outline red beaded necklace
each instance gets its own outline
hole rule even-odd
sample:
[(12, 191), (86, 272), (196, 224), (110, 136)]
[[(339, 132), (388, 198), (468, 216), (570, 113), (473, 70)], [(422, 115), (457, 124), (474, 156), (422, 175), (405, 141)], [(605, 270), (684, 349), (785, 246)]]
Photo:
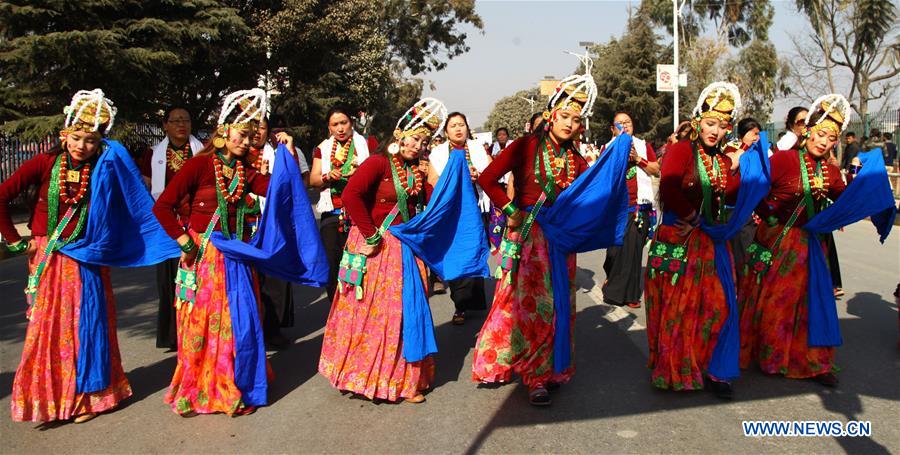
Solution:
[[(77, 170), (69, 171), (68, 168), (70, 158), (68, 154), (60, 160), (59, 173), (59, 197), (64, 203), (71, 206), (76, 204), (86, 195), (90, 177), (90, 163), (84, 163), (79, 173)], [(78, 191), (74, 197), (69, 197), (67, 183), (70, 182), (79, 182), (79, 187)]]
[(172, 172), (178, 172), (190, 155), (188, 151), (191, 143), (187, 141), (184, 146), (177, 150), (167, 146), (166, 155), (166, 159), (167, 165)]
[[(564, 189), (571, 185), (575, 178), (575, 165), (573, 152), (568, 148), (565, 149), (565, 156), (556, 156), (556, 149), (550, 138), (545, 138), (546, 144), (546, 149), (548, 154), (552, 149), (554, 151), (552, 160), (550, 160), (552, 172), (554, 180), (558, 186)], [(565, 175), (562, 173), (565, 169)]]
[[(713, 157), (701, 150), (700, 149), (699, 154), (705, 168), (706, 172), (709, 177), (711, 185), (714, 191), (720, 194), (724, 194), (727, 186), (728, 178), (727, 166), (722, 153), (717, 154)], [(712, 160), (715, 159), (718, 165), (718, 170), (716, 170)]]
[[(819, 162), (812, 157), (809, 152), (802, 154), (804, 158), (804, 164), (807, 170), (807, 176), (811, 195), (818, 201), (827, 199), (828, 194), (828, 190), (830, 186), (829, 173), (827, 164)], [(816, 172), (816, 168), (818, 163), (822, 163), (820, 167), (821, 175)]]
[[(400, 184), (407, 195), (412, 196), (418, 195), (422, 191), (424, 178), (417, 165), (412, 165), (409, 167), (404, 166), (397, 154), (391, 156), (392, 164), (397, 174)], [(408, 172), (413, 172), (414, 182), (412, 189), (409, 185), (409, 176)]]
[(347, 144), (341, 146), (340, 152), (338, 154), (338, 147), (339, 143), (336, 138), (333, 140), (331, 154), (330, 158), (332, 169), (338, 169), (342, 167), (346, 162), (349, 156), (349, 151), (352, 144), (352, 137), (345, 143)]
[(227, 203), (232, 204), (238, 201), (243, 195), (245, 183), (245, 177), (243, 164), (241, 160), (236, 160), (235, 173), (233, 178), (238, 179), (237, 184), (233, 192), (229, 193), (226, 184), (223, 170), (224, 164), (224, 158), (217, 156), (213, 161), (217, 189)]

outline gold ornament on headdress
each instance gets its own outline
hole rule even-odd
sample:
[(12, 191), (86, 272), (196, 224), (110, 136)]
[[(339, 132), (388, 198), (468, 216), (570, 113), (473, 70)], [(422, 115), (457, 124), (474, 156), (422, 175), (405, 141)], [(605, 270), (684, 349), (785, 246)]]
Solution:
[(588, 55), (580, 55), (568, 52), (580, 59), (585, 70), (584, 74), (574, 74), (563, 79), (558, 83), (554, 93), (549, 98), (548, 103), (542, 115), (545, 121), (551, 121), (554, 111), (570, 109), (577, 112), (585, 118), (585, 127), (588, 128), (587, 119), (591, 114), (593, 104), (596, 98), (597, 88), (591, 73), (593, 62)]
[(65, 107), (63, 111), (66, 115), (64, 126), (60, 133), (60, 137), (63, 138), (70, 133), (77, 131), (93, 133), (97, 131), (107, 135), (112, 127), (117, 111), (112, 102), (106, 97), (101, 89), (95, 89), (91, 91), (81, 90), (74, 95), (69, 105)]
[(423, 98), (406, 111), (397, 123), (393, 135), (396, 140), (399, 140), (419, 134), (433, 137), (438, 133), (447, 117), (447, 111), (443, 103), (436, 99), (432, 98)]
[[(218, 121), (215, 138), (213, 140), (213, 147), (218, 148), (223, 148), (230, 129), (249, 129), (254, 132), (266, 115), (268, 108), (268, 100), (266, 92), (258, 87), (253, 89), (237, 91), (230, 94), (225, 97)], [(237, 111), (232, 122), (225, 121)]]
[(845, 104), (849, 109), (849, 105), (845, 99), (843, 105), (840, 99), (835, 98), (840, 95), (833, 95), (814, 104), (815, 110), (812, 115), (808, 115), (808, 121), (814, 118), (818, 119), (814, 125), (808, 126), (808, 133), (811, 134), (823, 129), (831, 131), (838, 135), (842, 132), (846, 122), (846, 116), (842, 111)]

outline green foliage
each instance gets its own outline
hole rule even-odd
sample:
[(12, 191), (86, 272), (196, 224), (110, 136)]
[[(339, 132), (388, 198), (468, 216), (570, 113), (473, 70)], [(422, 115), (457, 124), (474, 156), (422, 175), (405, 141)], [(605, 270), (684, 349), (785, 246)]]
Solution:
[[(511, 137), (518, 137), (524, 134), (524, 126), (535, 112), (540, 112), (546, 103), (546, 97), (540, 95), (540, 90), (536, 87), (534, 88), (520, 91), (511, 96), (504, 97), (497, 101), (491, 111), (484, 125), (484, 129), (491, 132), (501, 127), (506, 127), (510, 132)], [(535, 100), (533, 111), (530, 103), (526, 99)]]
[(257, 58), (259, 51), (248, 44), (251, 30), (239, 16), (237, 10), (217, 1), (206, 0), (178, 1), (128, 1), (89, 0), (76, 2), (57, 0), (14, 0), (0, 5), (0, 117), (4, 130), (17, 132), (25, 137), (38, 138), (59, 128), (62, 122), (61, 111), (76, 90), (101, 87), (119, 107), (119, 122), (157, 120), (162, 107), (175, 102), (191, 104), (201, 120), (215, 110), (223, 92), (256, 85), (256, 72), (247, 71), (247, 63)]
[(726, 79), (736, 84), (740, 91), (743, 103), (741, 117), (751, 117), (764, 124), (769, 122), (773, 108), (775, 97), (779, 95), (787, 95), (789, 92), (786, 80), (789, 69), (787, 63), (779, 60), (774, 46), (768, 41), (754, 40), (739, 52), (737, 57), (729, 60), (725, 66)]
[[(712, 21), (719, 35), (726, 39), (727, 43), (733, 46), (743, 46), (752, 39), (767, 40), (769, 28), (772, 22), (774, 11), (769, 1), (724, 0), (713, 1), (686, 2), (681, 12), (682, 16), (679, 22), (683, 43), (689, 46), (706, 28), (706, 21)], [(642, 0), (642, 7), (646, 9), (653, 24), (665, 27), (672, 34), (673, 5), (671, 0)]]
[(612, 136), (610, 128), (613, 116), (619, 111), (628, 111), (634, 122), (634, 131), (637, 136), (649, 138), (664, 138), (671, 131), (671, 94), (656, 91), (656, 65), (667, 59), (666, 49), (660, 44), (650, 25), (649, 12), (642, 8), (629, 18), (628, 28), (620, 40), (612, 39), (609, 43), (596, 46), (592, 51), (596, 53), (593, 69), (593, 75), (598, 87), (598, 96), (594, 106), (591, 121), (591, 139), (599, 143), (607, 142)]

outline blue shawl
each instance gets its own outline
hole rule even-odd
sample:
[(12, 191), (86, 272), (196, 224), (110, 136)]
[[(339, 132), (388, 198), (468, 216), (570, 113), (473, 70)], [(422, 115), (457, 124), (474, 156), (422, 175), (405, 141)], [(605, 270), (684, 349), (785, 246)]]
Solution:
[(808, 345), (818, 347), (840, 346), (842, 341), (835, 302), (831, 277), (821, 245), (817, 240), (817, 234), (823, 234), (870, 217), (879, 235), (879, 239), (883, 243), (890, 232), (896, 213), (894, 201), (880, 148), (857, 155), (863, 164), (859, 173), (832, 205), (810, 219), (803, 227), (810, 235), (808, 246)]
[(104, 139), (104, 149), (98, 159), (90, 180), (90, 197), (87, 222), (82, 236), (59, 251), (79, 262), (82, 288), (76, 372), (76, 393), (96, 392), (108, 388), (110, 383), (107, 306), (106, 295), (100, 272), (100, 266), (131, 267), (149, 266), (170, 258), (180, 257), (181, 252), (176, 242), (167, 235), (152, 212), (153, 201), (132, 158), (119, 142)]
[(594, 250), (622, 244), (628, 216), (628, 193), (625, 176), (632, 140), (630, 135), (620, 133), (608, 148), (610, 152), (601, 154), (596, 164), (574, 181), (571, 186), (561, 193), (551, 207), (544, 207), (538, 214), (536, 218), (548, 243), (551, 266), (551, 278), (555, 315), (555, 326), (553, 356), (555, 372), (561, 372), (571, 364), (570, 323), (570, 283), (566, 259), (569, 254)]
[(739, 168), (740, 174), (740, 186), (736, 203), (728, 223), (718, 225), (710, 225), (702, 221), (700, 227), (714, 241), (716, 270), (726, 298), (728, 314), (715, 346), (707, 371), (718, 379), (729, 381), (739, 377), (739, 357), (740, 347), (737, 299), (733, 268), (733, 260), (728, 250), (728, 241), (740, 232), (761, 200), (768, 194), (770, 187), (770, 178), (768, 152), (769, 144), (766, 133), (762, 132), (758, 141), (741, 156)]
[(448, 163), (436, 185), (425, 211), (405, 223), (389, 227), (390, 232), (401, 241), (403, 254), (403, 355), (407, 362), (418, 361), (437, 351), (432, 317), (415, 258), (418, 257), (446, 281), (469, 277), (489, 277), (488, 258), (489, 252), (486, 233), (464, 153), (451, 153)]
[(210, 240), (225, 256), (227, 297), (230, 309), (235, 350), (235, 383), (241, 392), (243, 402), (248, 405), (258, 406), (267, 404), (266, 356), (251, 267), (265, 274), (297, 283), (321, 287), (327, 283), (328, 267), (324, 254), (324, 250), (297, 163), (284, 145), (279, 145), (275, 158), (274, 169), (266, 195), (267, 204), (255, 236), (247, 243), (237, 239), (226, 239), (221, 232), (214, 232)]

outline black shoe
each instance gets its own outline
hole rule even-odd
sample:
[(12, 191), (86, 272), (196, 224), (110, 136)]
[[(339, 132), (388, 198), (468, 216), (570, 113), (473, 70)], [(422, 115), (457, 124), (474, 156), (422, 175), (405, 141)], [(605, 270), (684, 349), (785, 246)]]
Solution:
[(832, 388), (837, 387), (839, 381), (837, 377), (834, 373), (829, 372), (815, 376), (811, 379), (823, 386)]
[(557, 382), (552, 382), (552, 381), (547, 383), (546, 388), (548, 391), (552, 392), (558, 390), (561, 386), (561, 384)]
[(730, 383), (718, 381), (707, 378), (707, 384), (709, 389), (719, 398), (725, 400), (731, 400), (734, 394), (732, 385)]
[(452, 324), (455, 325), (463, 325), (465, 322), (465, 313), (463, 312), (455, 312), (452, 318)]
[(531, 405), (542, 407), (551, 405), (552, 401), (550, 397), (549, 393), (545, 387), (540, 385), (529, 389), (529, 401)]

